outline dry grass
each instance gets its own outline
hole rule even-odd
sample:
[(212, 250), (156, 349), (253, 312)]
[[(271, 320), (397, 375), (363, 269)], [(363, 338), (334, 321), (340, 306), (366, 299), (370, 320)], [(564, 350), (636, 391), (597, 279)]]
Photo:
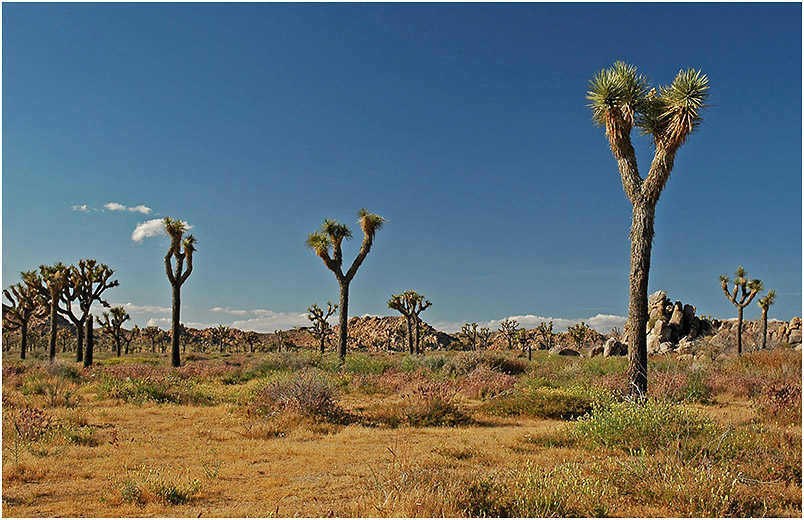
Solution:
[(177, 370), (147, 362), (101, 360), (99, 367), (83, 372), (68, 362), (48, 368), (39, 361), (3, 363), (3, 514), (15, 517), (159, 517), (494, 516), (801, 516), (801, 359), (790, 352), (770, 351), (700, 366), (661, 358), (650, 361), (657, 376), (653, 399), (641, 408), (623, 402), (617, 393), (625, 366), (622, 360), (566, 359), (539, 352), (531, 363), (495, 352), (493, 356), (437, 354), (423, 358), (357, 356), (341, 368), (327, 356), (262, 354), (198, 359)]

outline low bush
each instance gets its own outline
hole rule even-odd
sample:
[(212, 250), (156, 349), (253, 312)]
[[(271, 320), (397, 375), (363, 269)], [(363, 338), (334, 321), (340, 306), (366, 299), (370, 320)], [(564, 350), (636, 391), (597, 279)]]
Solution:
[(451, 375), (465, 375), (470, 373), (479, 367), (483, 367), (510, 375), (516, 375), (525, 372), (528, 366), (526, 361), (520, 359), (512, 358), (500, 352), (494, 351), (469, 351), (462, 352), (454, 356), (443, 365), (443, 371)]
[(760, 418), (766, 421), (775, 421), (781, 424), (801, 424), (802, 418), (802, 388), (800, 382), (782, 381), (776, 381), (764, 386), (750, 402)]
[(374, 413), (373, 418), (377, 421), (394, 427), (402, 425), (423, 427), (430, 426), (454, 426), (471, 422), (470, 417), (461, 410), (457, 402), (455, 389), (446, 381), (425, 381), (417, 384), (410, 390), (403, 394), (398, 402), (387, 404)]
[(542, 387), (536, 388), (520, 388), (512, 394), (489, 400), (482, 409), (489, 414), (500, 416), (528, 416), (536, 418), (570, 420), (584, 415), (592, 411), (592, 400), (587, 396), (565, 389)]
[(497, 372), (481, 366), (472, 371), (469, 375), (460, 382), (461, 391), (468, 397), (474, 399), (485, 399), (489, 397), (497, 396), (514, 388), (515, 382), (515, 378), (507, 374)]
[(195, 478), (174, 476), (167, 470), (147, 470), (143, 467), (133, 471), (127, 471), (127, 476), (118, 482), (121, 498), (124, 502), (137, 503), (143, 505), (151, 501), (157, 501), (169, 505), (178, 505), (187, 503), (198, 493), (201, 487), (200, 481)]
[(333, 422), (344, 422), (347, 418), (347, 414), (339, 405), (336, 400), (336, 387), (330, 377), (320, 370), (308, 369), (293, 374), (286, 380), (272, 383), (259, 392), (253, 404), (256, 409), (268, 412), (283, 412), (290, 411), (295, 412), (303, 416)]
[(346, 357), (343, 370), (350, 373), (363, 374), (381, 374), (390, 369), (392, 365), (386, 360), (368, 356), (361, 354), (355, 354)]

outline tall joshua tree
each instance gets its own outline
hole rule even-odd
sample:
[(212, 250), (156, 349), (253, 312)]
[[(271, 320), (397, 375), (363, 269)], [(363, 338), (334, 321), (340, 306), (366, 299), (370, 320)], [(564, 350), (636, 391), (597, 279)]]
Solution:
[(186, 223), (167, 217), (164, 220), (165, 229), (171, 240), (171, 245), (164, 259), (167, 276), (172, 286), (172, 300), (171, 359), (172, 366), (180, 367), (180, 341), (181, 325), (180, 321), (181, 287), (193, 271), (193, 254), (195, 250), (196, 238), (191, 234), (183, 238), (183, 234), (186, 230)]
[[(69, 318), (76, 328), (77, 338), (76, 361), (81, 363), (83, 359), (84, 334), (85, 324), (90, 314), (90, 310), (93, 302), (97, 301), (107, 308), (111, 305), (101, 297), (104, 291), (119, 285), (118, 280), (111, 280), (114, 271), (105, 264), (99, 264), (95, 259), (83, 259), (78, 262), (78, 266), (71, 265), (67, 270), (69, 281), (62, 294), (61, 301), (65, 306), (59, 309), (60, 313)], [(79, 312), (75, 314), (72, 304), (74, 300), (78, 302)], [(87, 334), (92, 334), (92, 329), (86, 328)]]
[[(392, 295), (391, 299), (387, 302), (389, 308), (399, 311), (405, 318), (407, 326), (407, 336), (410, 355), (420, 353), (420, 322), (419, 314), (431, 306), (431, 302), (415, 291), (410, 290), (396, 295)], [(415, 330), (415, 339), (414, 336), (414, 328)]]
[(743, 309), (748, 306), (757, 294), (763, 290), (763, 285), (760, 280), (747, 278), (746, 270), (740, 265), (735, 272), (734, 288), (730, 294), (728, 285), (731, 281), (726, 275), (720, 275), (721, 288), (728, 299), (737, 307), (738, 311), (737, 346), (738, 355), (742, 354), (742, 333)]
[(68, 273), (68, 268), (60, 262), (51, 266), (45, 265), (40, 265), (39, 272), (33, 271), (23, 273), (23, 280), (30, 288), (38, 293), (42, 298), (46, 300), (50, 308), (49, 354), (49, 358), (50, 362), (55, 361), (56, 353), (58, 304), (62, 294), (69, 282)]
[(758, 300), (758, 305), (762, 311), (762, 322), (763, 326), (762, 335), (762, 349), (765, 350), (767, 343), (767, 333), (768, 313), (769, 307), (775, 303), (776, 295), (776, 290), (769, 290), (766, 296)]
[[(349, 284), (370, 251), (376, 234), (387, 221), (380, 216), (369, 212), (364, 208), (358, 212), (358, 222), (361, 226), (364, 236), (359, 252), (348, 271), (344, 274), (342, 270), (342, 242), (352, 238), (352, 234), (347, 226), (335, 220), (326, 219), (319, 230), (309, 234), (306, 243), (323, 261), (327, 268), (333, 272), (339, 284), (340, 291), (339, 306), (339, 355), (342, 360), (346, 356), (347, 338)], [(329, 254), (332, 247), (332, 255)]]
[[(647, 357), (648, 279), (654, 230), (655, 207), (673, 168), (676, 153), (702, 122), (701, 112), (709, 95), (708, 77), (695, 69), (680, 70), (671, 85), (649, 89), (648, 80), (637, 73), (636, 67), (619, 61), (609, 68), (601, 71), (590, 81), (588, 96), (595, 124), (604, 127), (612, 153), (617, 161), (623, 187), (632, 207), (629, 307), (629, 316), (625, 328), (625, 341), (629, 346), (629, 379), (634, 393), (644, 396), (647, 390)], [(630, 133), (635, 126), (652, 140), (654, 155), (646, 179), (640, 175)]]
[(315, 303), (309, 308), (307, 317), (311, 321), (313, 325), (307, 329), (308, 333), (319, 341), (319, 349), (322, 354), (325, 352), (325, 345), (326, 341), (333, 332), (327, 319), (334, 314), (338, 307), (337, 303), (334, 306), (331, 302), (327, 302), (327, 309), (326, 313)]
[(27, 349), (28, 325), (31, 319), (35, 317), (42, 317), (47, 314), (47, 303), (37, 290), (24, 283), (18, 283), (2, 291), (3, 295), (11, 304), (2, 303), (4, 327), (9, 330), (20, 330), (21, 336), (21, 359), (26, 359)]

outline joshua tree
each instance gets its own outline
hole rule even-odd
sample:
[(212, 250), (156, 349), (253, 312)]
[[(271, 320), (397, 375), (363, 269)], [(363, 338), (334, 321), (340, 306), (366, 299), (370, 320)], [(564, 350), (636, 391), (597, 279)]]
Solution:
[(248, 346), (251, 353), (254, 353), (255, 351), (254, 345), (262, 343), (260, 337), (257, 332), (253, 331), (247, 331), (243, 333), (243, 339)]
[(73, 338), (72, 333), (66, 328), (60, 328), (57, 332), (57, 346), (60, 346), (61, 353), (67, 352), (69, 343)]
[(277, 351), (281, 353), (283, 346), (287, 353), (287, 343), (288, 335), (287, 331), (282, 330), (278, 329), (275, 329), (274, 334), (278, 342)]
[[(392, 295), (391, 299), (387, 302), (389, 308), (399, 311), (405, 318), (407, 325), (407, 334), (409, 354), (420, 354), (420, 325), (421, 321), (418, 315), (433, 304), (423, 296), (412, 290), (408, 290), (400, 294)], [(415, 329), (415, 339), (414, 336), (414, 327)]]
[(517, 321), (512, 319), (506, 319), (501, 321), (498, 331), (503, 334), (507, 341), (509, 349), (513, 349), (513, 345), (516, 338), (517, 332), (519, 328), (519, 325)]
[(216, 327), (212, 328), (212, 335), (213, 341), (219, 345), (220, 351), (222, 354), (226, 349), (226, 348), (232, 341), (234, 332), (232, 328), (221, 324)]
[[(27, 352), (28, 326), (31, 319), (45, 316), (48, 310), (46, 301), (37, 290), (24, 283), (18, 283), (2, 291), (4, 296), (11, 304), (2, 303), (3, 317), (3, 329), (8, 330), (20, 330), (21, 336), (21, 359), (25, 359)], [(24, 278), (27, 273), (22, 273)]]
[(94, 352), (94, 332), (93, 317), (90, 313), (86, 321), (86, 351), (83, 357), (83, 364), (84, 368), (89, 367), (93, 364)]
[(38, 273), (35, 271), (26, 272), (22, 274), (24, 282), (34, 291), (49, 303), (50, 311), (49, 354), (50, 363), (55, 361), (56, 353), (57, 326), (58, 304), (62, 294), (69, 282), (68, 275), (68, 268), (60, 262), (51, 266), (41, 265)]
[(320, 353), (324, 353), (327, 339), (332, 335), (333, 331), (327, 319), (334, 314), (338, 307), (337, 303), (334, 305), (328, 301), (327, 304), (328, 307), (326, 313), (315, 303), (308, 309), (308, 319), (313, 323), (312, 327), (306, 329), (309, 334), (319, 341), (319, 347)]
[[(323, 261), (327, 268), (333, 272), (339, 284), (340, 291), (339, 310), (339, 355), (341, 359), (345, 359), (348, 336), (347, 328), (348, 318), (348, 305), (349, 285), (371, 248), (376, 234), (382, 227), (386, 220), (378, 215), (369, 213), (364, 207), (358, 212), (359, 222), (364, 235), (363, 241), (358, 254), (348, 271), (344, 274), (342, 270), (342, 242), (352, 238), (352, 234), (347, 226), (331, 219), (326, 219), (319, 230), (308, 235), (306, 243)], [(330, 256), (330, 247), (332, 247), (332, 256)]]
[(775, 303), (776, 294), (776, 290), (769, 290), (766, 296), (758, 300), (758, 305), (762, 311), (762, 321), (763, 325), (762, 338), (762, 344), (761, 348), (764, 350), (767, 344), (767, 324), (769, 307)]
[[(105, 290), (119, 285), (118, 280), (109, 280), (115, 272), (105, 264), (99, 264), (93, 258), (78, 261), (78, 266), (70, 266), (67, 271), (69, 282), (62, 293), (61, 302), (65, 306), (59, 309), (60, 313), (71, 320), (77, 332), (76, 362), (83, 362), (84, 329), (85, 323), (90, 314), (90, 309), (93, 302), (97, 301), (108, 308), (109, 304), (101, 296)], [(72, 301), (77, 301), (80, 309), (78, 314), (73, 312)], [(91, 334), (91, 329), (86, 330)]]
[[(165, 229), (171, 240), (171, 245), (164, 259), (166, 274), (172, 286), (172, 317), (171, 340), (172, 349), (171, 362), (174, 367), (180, 366), (180, 324), (181, 287), (193, 271), (193, 254), (195, 250), (196, 238), (191, 234), (182, 239), (183, 235), (186, 230), (186, 224), (182, 221), (166, 217), (164, 221)], [(172, 265), (171, 259), (175, 260), (175, 265)], [(186, 260), (186, 269), (184, 264)]]
[(568, 327), (568, 332), (570, 336), (573, 340), (575, 344), (578, 349), (582, 348), (583, 345), (591, 329), (583, 322), (581, 322), (573, 326)]
[(541, 344), (544, 348), (548, 349), (552, 348), (553, 340), (555, 334), (553, 331), (553, 322), (549, 320), (549, 324), (544, 322), (540, 323), (535, 332), (541, 337)]
[(163, 331), (156, 326), (148, 326), (141, 330), (141, 336), (150, 341), (152, 348), (152, 353), (156, 353), (156, 344), (161, 343), (163, 335)]
[(476, 350), (477, 346), (478, 339), (480, 334), (478, 328), (478, 323), (467, 323), (462, 326), (460, 336), (466, 339), (468, 345), (472, 350)]
[[(676, 153), (702, 121), (701, 112), (709, 95), (708, 77), (695, 69), (680, 70), (671, 85), (650, 89), (647, 79), (638, 74), (635, 66), (618, 61), (611, 68), (601, 71), (591, 80), (587, 97), (596, 124), (604, 127), (612, 153), (617, 160), (623, 188), (632, 206), (629, 315), (625, 328), (625, 342), (629, 347), (629, 377), (633, 393), (645, 396), (647, 389), (647, 360), (648, 280), (654, 231), (655, 207), (673, 168)], [(640, 175), (630, 133), (635, 126), (652, 140), (654, 155), (646, 179)]]
[(536, 332), (528, 332), (525, 328), (521, 328), (517, 330), (516, 337), (517, 342), (522, 346), (523, 352), (527, 349), (528, 359), (529, 361), (532, 360), (532, 342), (535, 337)]
[(127, 338), (122, 327), (123, 323), (131, 318), (130, 316), (121, 305), (117, 307), (112, 307), (109, 312), (103, 312), (100, 321), (101, 326), (103, 331), (113, 337), (115, 344), (117, 356), (121, 356), (122, 346), (122, 342), (131, 342), (131, 336)]
[(739, 356), (742, 352), (742, 333), (743, 309), (748, 306), (757, 294), (763, 290), (763, 285), (760, 279), (747, 279), (745, 268), (739, 265), (735, 273), (734, 288), (730, 294), (728, 287), (730, 280), (728, 276), (720, 275), (721, 288), (726, 296), (738, 310), (737, 350)]
[(479, 335), (481, 343), (481, 349), (487, 349), (489, 345), (491, 337), (493, 333), (488, 327), (481, 327), (479, 330)]

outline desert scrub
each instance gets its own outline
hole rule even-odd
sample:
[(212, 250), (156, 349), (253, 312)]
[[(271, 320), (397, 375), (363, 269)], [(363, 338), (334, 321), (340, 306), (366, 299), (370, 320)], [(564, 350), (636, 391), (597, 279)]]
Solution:
[(770, 422), (777, 422), (784, 425), (801, 424), (802, 418), (802, 388), (800, 382), (795, 382), (789, 381), (777, 381), (763, 386), (761, 390), (751, 399), (751, 405), (762, 420)]
[(402, 394), (401, 399), (395, 402), (385, 404), (371, 416), (372, 420), (394, 427), (403, 425), (420, 427), (433, 426), (453, 426), (470, 423), (472, 418), (459, 407), (456, 390), (449, 381), (423, 381), (416, 384), (409, 390)]
[(520, 387), (511, 394), (488, 400), (481, 409), (490, 414), (504, 417), (511, 416), (528, 416), (536, 418), (570, 420), (584, 415), (592, 411), (592, 399), (577, 390), (561, 388), (539, 387)]
[(473, 371), (479, 367), (483, 367), (510, 375), (515, 375), (523, 373), (527, 368), (527, 362), (522, 360), (510, 357), (500, 352), (490, 351), (478, 352), (480, 351), (469, 351), (462, 352), (454, 356), (443, 365), (443, 372), (455, 376), (466, 375)]
[(110, 374), (101, 374), (98, 380), (98, 388), (107, 397), (134, 403), (140, 403), (151, 401), (159, 403), (178, 402), (178, 396), (175, 390), (175, 382), (171, 382), (168, 378), (147, 376), (131, 378), (127, 377), (123, 378)]
[(684, 402), (706, 404), (711, 402), (713, 390), (709, 383), (707, 372), (701, 367), (688, 368), (676, 365), (663, 370), (654, 370), (651, 375), (651, 382), (648, 392), (651, 397), (676, 402)]
[(340, 406), (337, 401), (337, 390), (332, 378), (322, 371), (315, 369), (307, 369), (292, 374), (288, 379), (274, 382), (263, 388), (256, 396), (252, 404), (253, 409), (270, 414), (286, 412), (295, 412), (302, 416), (325, 421), (339, 423), (346, 422), (349, 416)]
[(607, 499), (616, 492), (602, 480), (586, 474), (580, 465), (568, 463), (558, 465), (551, 469), (542, 468), (528, 462), (523, 468), (495, 475), (473, 482), (468, 482), (464, 492), (455, 499), (466, 515), (473, 517), (598, 517), (610, 514), (607, 508)]
[(360, 374), (373, 374), (377, 375), (385, 372), (393, 366), (389, 361), (361, 354), (354, 354), (346, 357), (342, 370), (346, 372)]
[(577, 444), (587, 449), (604, 448), (613, 448), (627, 452), (642, 451), (653, 453), (697, 436), (712, 429), (712, 424), (691, 411), (672, 403), (648, 399), (635, 402), (627, 401), (604, 405), (595, 405), (590, 414), (580, 417), (572, 426), (570, 433)]
[(117, 488), (123, 502), (132, 503), (143, 505), (152, 501), (156, 501), (169, 505), (178, 505), (187, 503), (201, 490), (201, 484), (198, 479), (187, 476), (175, 476), (168, 470), (161, 470), (147, 469), (142, 466), (134, 470), (126, 469), (125, 477), (117, 481)]
[(482, 366), (477, 368), (459, 383), (462, 393), (468, 397), (474, 399), (485, 399), (491, 397), (497, 396), (514, 388), (516, 380), (513, 376), (495, 371)]

